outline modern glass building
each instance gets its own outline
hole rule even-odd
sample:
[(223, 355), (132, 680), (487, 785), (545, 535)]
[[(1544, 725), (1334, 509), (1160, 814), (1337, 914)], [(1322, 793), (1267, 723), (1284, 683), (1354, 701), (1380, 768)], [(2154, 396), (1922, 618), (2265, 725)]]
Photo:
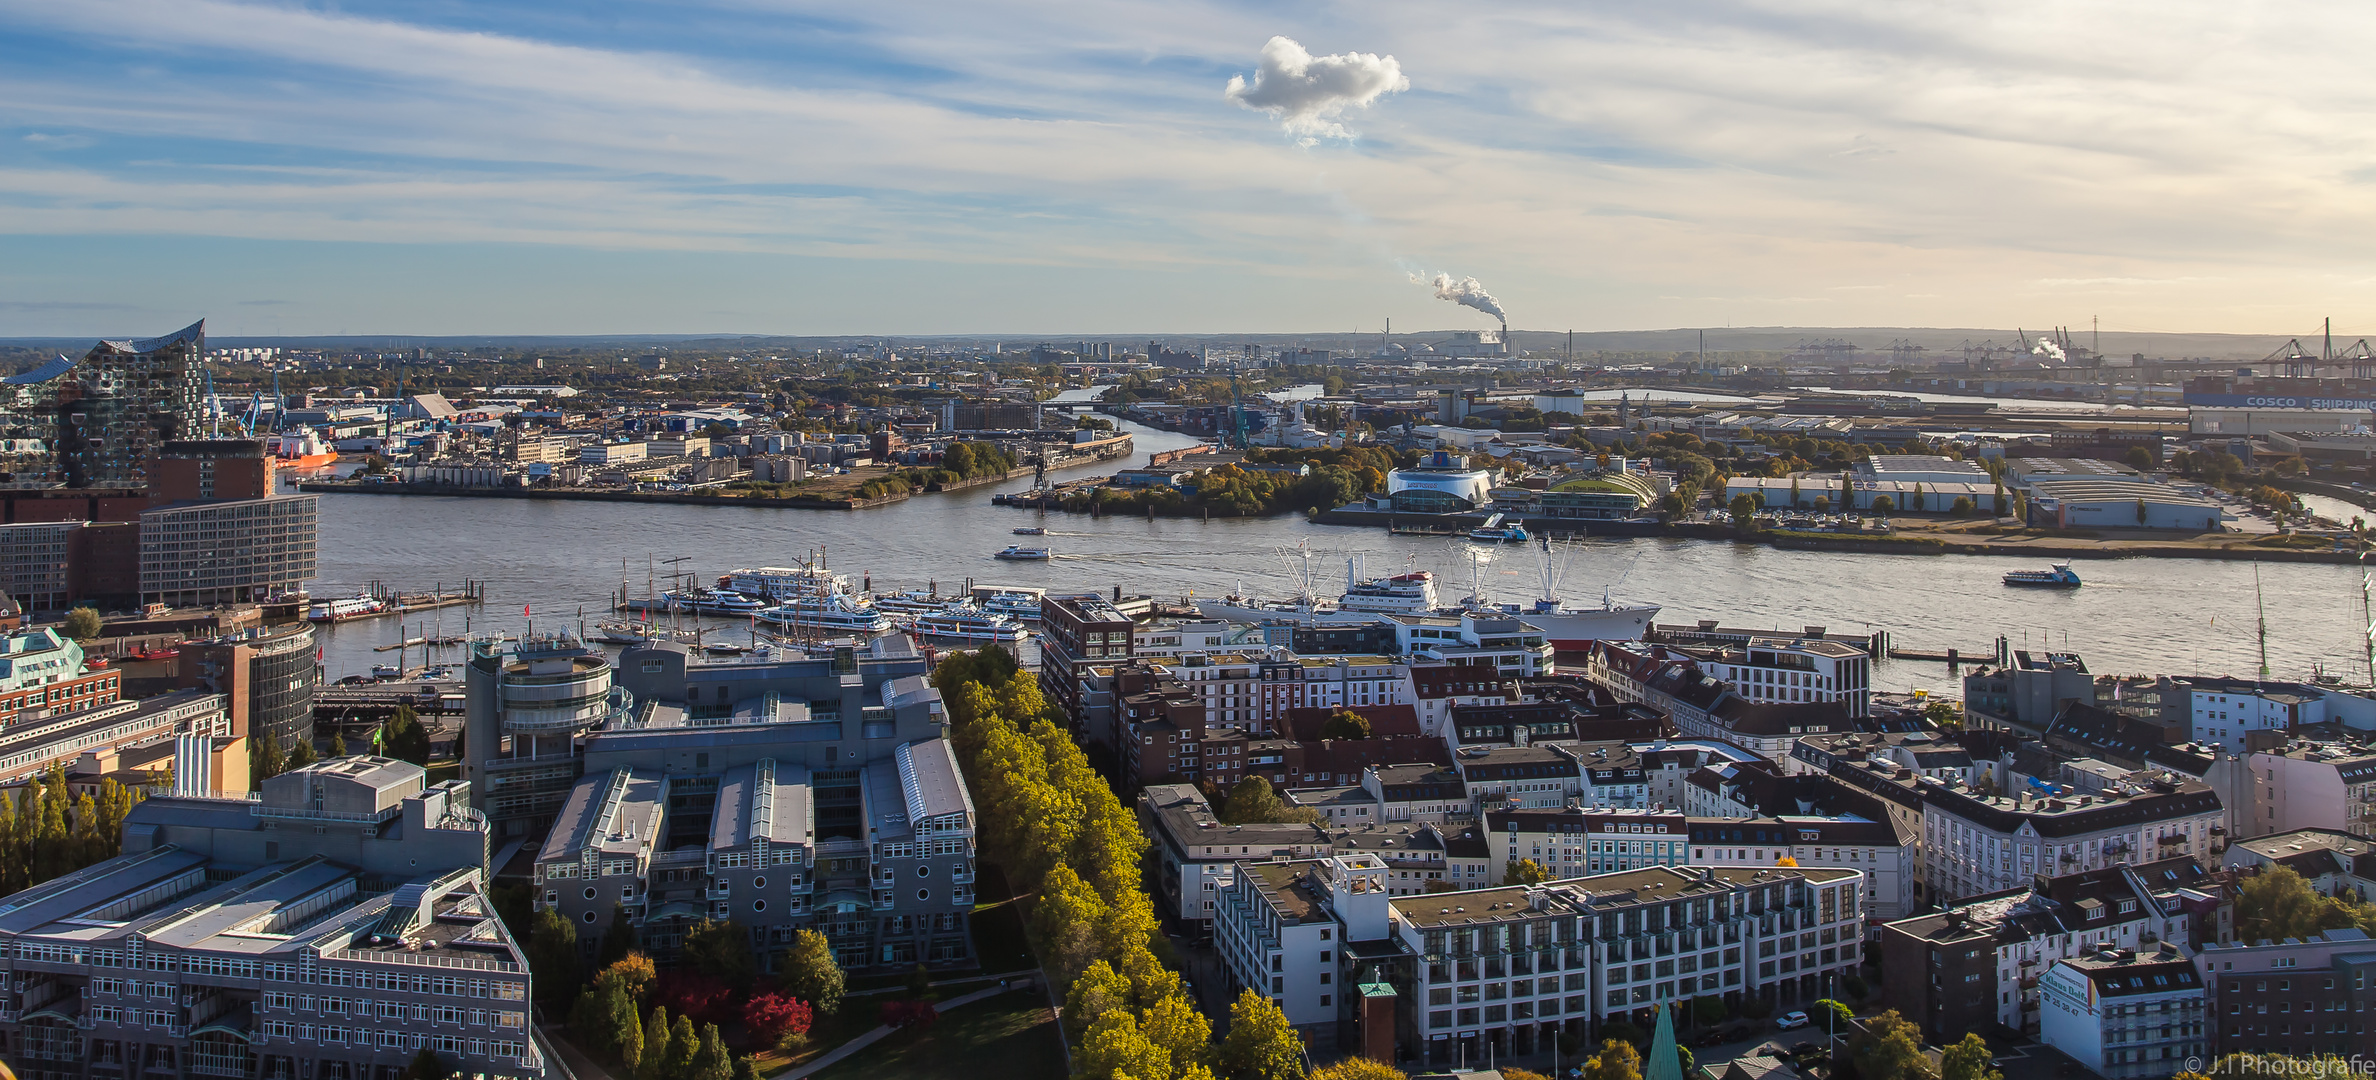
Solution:
[(0, 380), (0, 487), (138, 489), (146, 486), (146, 459), (166, 441), (197, 437), (203, 429), (203, 382), (204, 320), (171, 334), (153, 339), (98, 342), (79, 362), (62, 356), (33, 369)]

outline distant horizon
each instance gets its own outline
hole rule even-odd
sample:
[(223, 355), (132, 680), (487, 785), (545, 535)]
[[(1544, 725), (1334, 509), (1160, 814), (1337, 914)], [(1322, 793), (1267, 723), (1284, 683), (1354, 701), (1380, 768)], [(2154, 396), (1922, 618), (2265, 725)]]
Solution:
[[(264, 347), (445, 348), (480, 346), (501, 348), (700, 345), (800, 348), (832, 347), (877, 342), (904, 345), (987, 343), (1023, 345), (1099, 342), (1138, 347), (1149, 341), (1164, 343), (1344, 346), (1386, 339), (1382, 331), (1236, 332), (1231, 331), (1094, 333), (1085, 331), (911, 334), (788, 334), (717, 332), (610, 334), (320, 334), (286, 335), (218, 334), (208, 330), (208, 348)], [(1790, 352), (1800, 339), (1850, 339), (1866, 355), (1885, 352), (1897, 340), (1920, 346), (1930, 355), (1951, 352), (1963, 342), (2018, 346), (2022, 333), (2034, 344), (2043, 332), (2030, 328), (1778, 325), (1573, 331), (1577, 352), (1692, 352), (1704, 334), (1708, 352)], [(2255, 361), (2297, 339), (2312, 352), (2323, 347), (2320, 337), (2281, 333), (2191, 333), (2122, 331), (2101, 333), (2102, 352), (2116, 358), (2138, 353)], [(155, 336), (166, 329), (134, 333), (0, 337), (0, 347), (59, 349), (70, 352), (99, 341)], [(1563, 350), (1570, 331), (1511, 329), (1510, 338), (1522, 348), (1553, 356)], [(1393, 331), (1392, 340), (1437, 339), (1488, 328), (1450, 327)], [(2069, 328), (2071, 340), (2087, 343), (2088, 330)], [(2333, 343), (2339, 353), (2359, 339)]]

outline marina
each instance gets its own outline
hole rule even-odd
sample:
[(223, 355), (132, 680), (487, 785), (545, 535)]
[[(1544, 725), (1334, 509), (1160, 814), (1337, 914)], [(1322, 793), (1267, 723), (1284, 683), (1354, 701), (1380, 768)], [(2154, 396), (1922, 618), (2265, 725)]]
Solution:
[[(1540, 577), (1524, 547), (1475, 545), (1463, 537), (1391, 535), (1378, 529), (1316, 527), (1296, 516), (1217, 520), (1068, 515), (1049, 537), (1064, 550), (1049, 562), (1003, 562), (987, 557), (1011, 540), (1015, 518), (987, 510), (989, 495), (1031, 491), (1024, 478), (999, 489), (923, 495), (864, 515), (776, 514), (704, 507), (325, 496), (320, 571), (324, 581), (469, 579), (488, 583), (489, 603), (472, 617), (480, 631), (514, 635), (549, 611), (607, 610), (618, 601), (622, 565), (639, 573), (655, 554), (716, 568), (792, 563), (824, 544), (854, 583), (866, 583), (885, 613), (946, 606), (929, 585), (974, 574), (1009, 585), (1061, 591), (1125, 591), (1199, 603), (1241, 593), (1270, 598), (1291, 597), (1295, 587), (1277, 552), (1308, 544), (1312, 564), (1334, 568), (1359, 555), (1373, 567), (1417, 566), (1465, 583), (1479, 551), (1488, 599), (1532, 597)], [(2008, 638), (2013, 649), (2082, 648), (2099, 668), (2117, 670), (2179, 665), (2206, 671), (2249, 672), (2258, 666), (2250, 567), (2241, 563), (2124, 559), (2092, 561), (2083, 589), (2036, 591), (2003, 587), (2006, 559), (1971, 555), (1834, 554), (1714, 540), (1594, 538), (1575, 545), (1563, 585), (1569, 597), (1657, 605), (1662, 623), (1688, 625), (1699, 618), (1770, 633), (1825, 623), (1836, 632), (1881, 633), (1911, 649)], [(2357, 569), (2352, 566), (2269, 562), (2259, 567), (2269, 607), (2290, 614), (2268, 641), (2273, 671), (2365, 671)], [(388, 619), (319, 627), (328, 677), (368, 672), (374, 646), (410, 636)], [(1876, 664), (1875, 687), (1895, 691), (1941, 687), (1941, 669), (1923, 663)], [(1195, 439), (1129, 424), (1141, 454), (1189, 445)], [(570, 559), (548, 558), (550, 529), (565, 530), (574, 548)], [(686, 623), (742, 632), (749, 620), (686, 616)]]

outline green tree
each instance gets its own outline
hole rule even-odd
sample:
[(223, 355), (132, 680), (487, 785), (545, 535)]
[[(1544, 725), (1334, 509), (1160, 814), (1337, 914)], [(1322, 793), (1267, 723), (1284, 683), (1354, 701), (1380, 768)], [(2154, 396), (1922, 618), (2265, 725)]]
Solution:
[(699, 1038), (698, 1049), (691, 1061), (688, 1080), (731, 1080), (733, 1066), (732, 1059), (724, 1044), (719, 1028), (714, 1023), (703, 1025)]
[(721, 921), (701, 919), (688, 930), (682, 949), (682, 957), (696, 972), (717, 978), (741, 995), (748, 991), (757, 974), (749, 931), (731, 920)]
[(1692, 998), (1690, 1003), (1692, 1020), (1699, 1026), (1708, 1027), (1722, 1023), (1729, 1016), (1729, 1010), (1720, 996), (1709, 995)]
[(1168, 1055), (1171, 1075), (1185, 1077), (1194, 1069), (1202, 1068), (1211, 1050), (1211, 1032), (1209, 1022), (1189, 1001), (1184, 993), (1172, 992), (1161, 995), (1140, 1016), (1139, 1030), (1145, 1038)]
[(670, 1020), (666, 1007), (654, 1005), (643, 1027), (644, 1043), (636, 1071), (637, 1080), (666, 1080), (667, 1058), (670, 1052), (671, 1032)]
[(1612, 1038), (1603, 1042), (1600, 1052), (1589, 1058), (1582, 1067), (1582, 1080), (1642, 1080), (1642, 1057), (1632, 1042)]
[[(1311, 1075), (1311, 1080), (1407, 1080), (1406, 1074), (1393, 1066), (1367, 1058), (1355, 1057), (1317, 1068)], [(1506, 1068), (1501, 1071), (1505, 1080), (1511, 1080), (1512, 1070)]]
[(1834, 999), (1821, 999), (1816, 1002), (1809, 1013), (1820, 1023), (1824, 1013), (1830, 1012), (1833, 1026), (1828, 1029), (1833, 1032), (1845, 1031), (1855, 1015), (1852, 1008)]
[(1801, 505), (1801, 488), (1799, 476), (1792, 475), (1789, 492), (1790, 496), (1789, 507), (1797, 510)]
[(1752, 526), (1757, 507), (1756, 501), (1749, 495), (1741, 494), (1733, 497), (1728, 504), (1728, 511), (1736, 528), (1746, 529)]
[(285, 771), (287, 767), (287, 757), (278, 737), (269, 732), (259, 731), (249, 737), (251, 790), (261, 790), (262, 782)]
[(1950, 512), (1953, 516), (1962, 517), (1969, 517), (1976, 508), (1974, 502), (1969, 497), (1958, 496), (1951, 505)]
[(295, 741), (294, 748), (288, 757), (287, 770), (295, 770), (309, 766), (320, 760), (310, 737), (300, 737)]
[(420, 722), (417, 714), (410, 706), (400, 705), (380, 731), (378, 753), (426, 767), (429, 757), (430, 738), (426, 728)]
[(78, 642), (86, 642), (98, 637), (103, 630), (103, 621), (99, 612), (94, 608), (86, 605), (70, 609), (63, 618), (60, 625), (61, 635)]
[(2148, 518), (2148, 506), (2147, 501), (2141, 498), (2136, 501), (2135, 508), (2136, 521), (2139, 526), (2145, 525)]
[(1223, 808), (1222, 818), (1230, 824), (1250, 824), (1280, 821), (1287, 807), (1267, 778), (1248, 774), (1232, 787)]
[(1878, 495), (1871, 501), (1871, 511), (1877, 515), (1885, 515), (1895, 512), (1897, 508), (1894, 500), (1889, 495)]
[(1340, 739), (1367, 739), (1373, 736), (1372, 725), (1367, 717), (1348, 708), (1339, 708), (1324, 721), (1320, 731), (1320, 737), (1325, 740)]
[(1114, 1009), (1094, 1018), (1075, 1055), (1075, 1077), (1079, 1080), (1141, 1080), (1148, 1077), (1168, 1079), (1171, 1075), (1169, 1055), (1141, 1032), (1137, 1020), (1128, 1009)]
[(1922, 1052), (1919, 1029), (1894, 1009), (1868, 1021), (1864, 1030), (1850, 1039), (1847, 1049), (1860, 1080), (1918, 1080), (1927, 1073), (1927, 1060)]
[(2002, 1073), (1991, 1067), (1991, 1052), (1985, 1040), (1977, 1032), (1967, 1032), (1960, 1041), (1944, 1049), (1940, 1071), (1941, 1080), (2002, 1080)]
[(2144, 446), (2133, 446), (2124, 454), (2123, 463), (2141, 472), (2151, 472), (2157, 464), (2153, 453)]
[(576, 927), (556, 910), (544, 909), (536, 913), (525, 949), (536, 986), (538, 999), (550, 1005), (565, 1000), (580, 984)]
[(837, 1010), (844, 993), (845, 980), (828, 941), (822, 933), (812, 929), (801, 930), (784, 958), (782, 982), (787, 992), (811, 1005), (818, 1014), (827, 1014)]
[(340, 758), (348, 756), (346, 744), (342, 734), (334, 732), (330, 745), (328, 756), (332, 758)]
[(2289, 937), (2308, 939), (2328, 926), (2330, 907), (2298, 872), (2283, 866), (2271, 866), (2244, 880), (2240, 889), (2236, 909), (2236, 924), (2239, 939), (2248, 943), (2262, 940), (2281, 941)]
[(694, 1063), (701, 1051), (701, 1040), (688, 1015), (677, 1015), (671, 1025), (667, 1049), (661, 1069), (664, 1080), (698, 1080), (693, 1074)]
[(1064, 1019), (1076, 1040), (1084, 1035), (1089, 1025), (1108, 1011), (1129, 1008), (1132, 992), (1130, 981), (1120, 974), (1105, 959), (1097, 959), (1087, 966), (1079, 977), (1074, 980), (1068, 993)]
[(1535, 860), (1530, 858), (1509, 861), (1505, 865), (1505, 873), (1501, 883), (1504, 887), (1539, 884), (1550, 880), (1552, 876), (1548, 870)]
[(1993, 499), (1993, 514), (1998, 517), (2002, 517), (2006, 515), (2009, 509), (2007, 493), (2000, 480), (1995, 484)]
[(634, 1000), (626, 991), (624, 985), (614, 982), (608, 998), (613, 1008), (612, 1023), (617, 1026), (616, 1056), (626, 1071), (630, 1073), (640, 1065), (644, 1046), (643, 1025), (635, 1010)]
[(1229, 1029), (1218, 1050), (1216, 1074), (1223, 1080), (1299, 1080), (1303, 1077), (1302, 1046), (1275, 1001), (1248, 988), (1231, 1005)]

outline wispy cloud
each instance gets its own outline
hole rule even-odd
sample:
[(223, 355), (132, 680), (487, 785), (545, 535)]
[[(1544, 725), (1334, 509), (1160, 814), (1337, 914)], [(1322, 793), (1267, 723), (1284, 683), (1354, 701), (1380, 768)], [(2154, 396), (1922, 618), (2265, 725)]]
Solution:
[[(242, 0), (0, 0), (0, 92), (17, 156), (0, 155), (0, 233), (27, 236), (199, 236), (282, 244), (520, 244), (584, 250), (630, 305), (638, 258), (672, 252), (1013, 268), (978, 295), (891, 295), (845, 315), (897, 330), (904, 308), (928, 304), (1049, 327), (1083, 315), (1026, 284), (1034, 274), (1089, 268), (1146, 299), (1116, 319), (1177, 308), (1221, 326), (1441, 318), (1377, 253), (1405, 252), (1488, 279), (1511, 310), (1551, 325), (1618, 327), (1718, 322), (1732, 305), (1827, 303), (1842, 323), (2015, 325), (2078, 317), (2039, 309), (2064, 291), (2109, 297), (2129, 324), (2239, 330), (2367, 303), (2337, 263), (2375, 239), (2376, 88), (2346, 80), (2268, 80), (2309, 39), (2345, 58), (2376, 42), (2376, 10), (2331, 0), (2247, 11), (2197, 0), (2168, 5), (1886, 5), (1729, 0), (1581, 5), (1522, 0), (1445, 15), (1441, 5), (1382, 0), (1350, 16), (1188, 0), (1159, 4), (994, 0), (901, 7), (748, 0), (586, 15), (512, 0), (459, 6), (301, 5)], [(231, 296), (306, 295), (306, 316), (359, 324), (374, 310), (436, 316), (440, 305), (400, 294), (317, 300), (265, 264)], [(1263, 308), (1230, 283), (1250, 279), (1293, 295)], [(1272, 116), (1290, 140), (1256, 129), (1239, 106)], [(1294, 144), (1352, 135), (1362, 138), (1322, 155)]]

